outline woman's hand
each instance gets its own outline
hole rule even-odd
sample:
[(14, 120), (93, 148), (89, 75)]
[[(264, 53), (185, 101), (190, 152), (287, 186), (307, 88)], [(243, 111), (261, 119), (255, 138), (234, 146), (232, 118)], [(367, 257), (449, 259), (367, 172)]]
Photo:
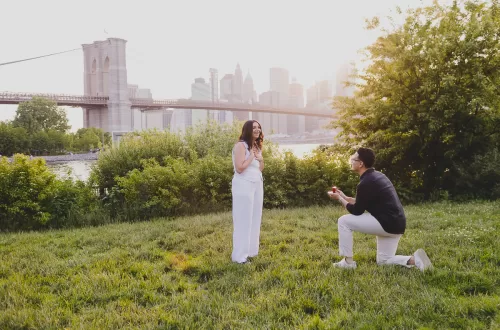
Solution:
[(260, 162), (264, 161), (263, 160), (262, 154), (259, 150), (259, 152), (254, 153), (255, 159)]

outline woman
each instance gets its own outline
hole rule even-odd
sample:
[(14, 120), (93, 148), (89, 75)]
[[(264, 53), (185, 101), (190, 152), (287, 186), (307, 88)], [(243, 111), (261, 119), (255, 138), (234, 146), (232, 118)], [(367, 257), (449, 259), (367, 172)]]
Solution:
[(264, 163), (262, 155), (262, 146), (264, 138), (260, 124), (254, 120), (247, 120), (243, 126), (239, 141), (235, 145), (233, 149), (233, 160), (234, 174), (232, 182), (233, 216), (233, 242), (232, 261), (238, 263), (246, 263), (248, 257), (253, 257), (258, 255), (260, 230), (263, 204), (263, 184), (262, 171), (264, 167)]

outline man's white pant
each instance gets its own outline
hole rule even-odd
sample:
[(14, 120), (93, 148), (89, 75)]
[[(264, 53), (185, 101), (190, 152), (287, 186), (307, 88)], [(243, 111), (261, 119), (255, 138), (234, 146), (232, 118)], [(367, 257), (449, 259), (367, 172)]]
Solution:
[(232, 203), (233, 224), (234, 228), (233, 235), (233, 242), (232, 261), (240, 263), (246, 261), (247, 257), (252, 257), (257, 255), (259, 250), (259, 242), (263, 203), (263, 182), (260, 180), (256, 182), (251, 182), (237, 177), (232, 180)]
[(339, 255), (346, 257), (353, 257), (353, 231), (367, 234), (376, 235), (377, 241), (377, 264), (396, 264), (409, 267), (407, 263), (411, 256), (407, 256), (395, 255), (397, 250), (398, 244), (402, 234), (391, 234), (386, 232), (375, 218), (370, 213), (364, 213), (363, 215), (357, 216), (351, 214), (340, 217), (338, 221), (339, 243)]

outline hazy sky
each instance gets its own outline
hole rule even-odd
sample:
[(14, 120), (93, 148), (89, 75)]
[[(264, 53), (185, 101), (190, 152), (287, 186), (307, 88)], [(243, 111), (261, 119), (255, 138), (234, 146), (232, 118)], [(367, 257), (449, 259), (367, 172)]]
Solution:
[[(364, 19), (378, 15), (387, 16), (398, 4), (402, 9), (429, 4), (431, 0), (256, 0), (250, 1), (228, 0), (183, 0), (101, 1), (18, 0), (2, 2), (0, 63), (77, 48), (82, 44), (113, 37), (127, 39), (128, 82), (151, 89), (154, 98), (185, 98), (190, 96), (191, 84), (197, 76), (208, 79), (208, 70), (212, 67), (219, 69), (219, 78), (233, 71), (239, 62), (245, 76), (250, 71), (258, 94), (269, 89), (269, 69), (272, 65), (289, 69), (290, 77), (294, 77), (307, 88), (317, 80), (333, 77), (338, 67), (343, 63), (359, 59), (357, 51), (375, 40), (377, 33), (364, 30)], [(63, 93), (83, 95), (83, 51), (79, 51), (0, 67), (0, 91)], [(73, 130), (82, 127), (82, 110), (69, 108), (68, 114)], [(16, 106), (0, 105), (0, 120), (12, 119)]]

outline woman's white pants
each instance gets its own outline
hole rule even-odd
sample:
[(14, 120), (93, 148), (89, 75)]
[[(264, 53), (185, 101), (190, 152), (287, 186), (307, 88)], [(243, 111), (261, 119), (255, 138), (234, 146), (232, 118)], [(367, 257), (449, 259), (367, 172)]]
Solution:
[(370, 213), (364, 213), (364, 214), (357, 216), (351, 214), (342, 216), (338, 220), (339, 244), (339, 252), (340, 256), (349, 257), (353, 257), (353, 232), (375, 235), (377, 239), (377, 264), (396, 264), (408, 267), (407, 263), (411, 256), (396, 255), (399, 241), (402, 235), (387, 233), (376, 219)]
[(257, 255), (259, 250), (259, 242), (263, 203), (263, 182), (260, 180), (253, 182), (236, 177), (232, 179), (232, 195), (233, 235), (233, 242), (232, 261), (239, 263), (245, 262), (248, 257), (252, 257)]

